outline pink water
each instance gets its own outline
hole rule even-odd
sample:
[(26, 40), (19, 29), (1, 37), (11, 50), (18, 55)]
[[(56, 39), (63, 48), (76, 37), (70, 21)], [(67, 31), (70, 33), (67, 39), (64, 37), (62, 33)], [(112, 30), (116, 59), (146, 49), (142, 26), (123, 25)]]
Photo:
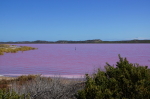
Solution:
[(150, 67), (150, 44), (17, 44), (15, 45), (29, 46), (38, 48), (38, 50), (33, 50), (15, 53), (5, 53), (4, 55), (0, 55), (0, 75), (7, 75), (12, 76), (26, 74), (40, 74), (49, 76), (54, 75), (58, 75), (68, 77), (78, 77), (85, 74), (86, 73), (92, 73), (95, 69), (100, 68), (104, 70), (105, 63), (107, 62), (111, 64), (117, 64), (115, 63), (119, 60), (118, 58), (118, 54), (121, 54), (122, 57), (127, 57), (128, 61), (134, 63), (138, 63), (145, 66), (146, 65)]

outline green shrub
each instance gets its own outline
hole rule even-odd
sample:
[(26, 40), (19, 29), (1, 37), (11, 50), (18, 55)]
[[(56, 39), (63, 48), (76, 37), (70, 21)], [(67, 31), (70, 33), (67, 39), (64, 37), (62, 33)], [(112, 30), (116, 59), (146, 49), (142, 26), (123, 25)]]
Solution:
[(116, 66), (111, 66), (110, 64), (106, 63), (106, 68), (105, 66), (106, 71), (101, 71), (99, 68), (97, 72), (92, 75), (91, 76), (87, 74), (86, 77), (85, 89), (79, 91), (77, 95), (76, 94), (77, 99), (150, 99), (150, 72), (147, 66), (141, 66), (137, 64), (135, 64), (129, 63), (127, 59), (125, 58), (120, 57), (120, 54), (119, 57), (119, 62), (117, 62)]
[(3, 90), (0, 90), (0, 99), (29, 99), (29, 96), (22, 94), (24, 95), (20, 95), (13, 91), (12, 92)]

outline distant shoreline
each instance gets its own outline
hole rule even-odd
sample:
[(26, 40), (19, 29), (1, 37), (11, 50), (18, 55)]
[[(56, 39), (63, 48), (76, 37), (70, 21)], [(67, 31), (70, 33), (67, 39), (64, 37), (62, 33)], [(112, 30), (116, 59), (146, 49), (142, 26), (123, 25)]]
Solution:
[(131, 44), (129, 43), (133, 44), (142, 43), (140, 44), (150, 43), (150, 40), (129, 40), (115, 41), (103, 41), (99, 39), (94, 39), (96, 40), (92, 40), (78, 41), (69, 41), (65, 40), (53, 41), (44, 41), (40, 40), (34, 41), (19, 41), (15, 42), (11, 41), (7, 42), (0, 42), (0, 44), (121, 44), (119, 43), (124, 44), (129, 44), (127, 43)]
[(150, 43), (0, 43), (1, 44), (150, 44)]

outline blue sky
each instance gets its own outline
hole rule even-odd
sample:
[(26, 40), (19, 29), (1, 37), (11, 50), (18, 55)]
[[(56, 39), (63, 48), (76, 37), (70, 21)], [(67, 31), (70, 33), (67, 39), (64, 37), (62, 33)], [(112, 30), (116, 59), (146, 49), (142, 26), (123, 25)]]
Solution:
[(86, 40), (90, 39), (113, 40), (123, 40), (136, 39), (150, 39), (150, 0), (0, 0), (0, 41), (24, 41), (45, 40), (49, 41), (66, 40)]

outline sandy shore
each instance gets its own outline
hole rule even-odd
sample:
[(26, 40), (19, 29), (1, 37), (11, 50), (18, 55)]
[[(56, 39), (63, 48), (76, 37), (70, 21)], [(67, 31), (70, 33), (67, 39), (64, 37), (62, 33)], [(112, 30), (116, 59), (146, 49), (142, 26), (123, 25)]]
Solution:
[[(49, 77), (53, 79), (53, 78), (57, 78), (65, 80), (81, 80), (82, 81), (86, 79), (82, 77), (70, 77), (56, 76), (40, 76), (43, 77)], [(18, 77), (20, 76), (11, 76), (13, 77), (9, 76), (4, 76), (0, 75), (0, 80), (4, 79), (5, 80), (12, 80), (17, 78)], [(26, 74), (26, 76), (27, 76), (27, 75)]]
[(16, 78), (14, 77), (12, 77), (0, 76), (0, 80), (4, 79), (5, 80), (12, 80)]

